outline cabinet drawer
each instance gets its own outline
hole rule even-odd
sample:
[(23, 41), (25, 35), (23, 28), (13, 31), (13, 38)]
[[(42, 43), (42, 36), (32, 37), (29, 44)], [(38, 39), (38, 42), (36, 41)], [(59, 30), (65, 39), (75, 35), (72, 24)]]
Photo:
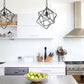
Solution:
[(65, 75), (65, 68), (29, 68), (29, 73), (30, 71), (35, 72), (41, 72), (50, 74), (55, 75), (53, 74), (60, 75)]
[(0, 68), (0, 76), (4, 76), (4, 68)]

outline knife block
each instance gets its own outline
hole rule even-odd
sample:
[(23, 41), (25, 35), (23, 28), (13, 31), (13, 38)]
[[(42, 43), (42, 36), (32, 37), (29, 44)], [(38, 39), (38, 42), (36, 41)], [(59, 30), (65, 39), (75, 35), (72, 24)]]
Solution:
[(47, 57), (44, 62), (49, 62), (53, 59), (52, 58), (51, 56), (47, 56)]

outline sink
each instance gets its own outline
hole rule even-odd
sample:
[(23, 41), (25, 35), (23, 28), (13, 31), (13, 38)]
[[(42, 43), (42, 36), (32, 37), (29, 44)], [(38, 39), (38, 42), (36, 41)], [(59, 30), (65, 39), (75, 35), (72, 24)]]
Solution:
[(4, 64), (6, 62), (0, 62), (0, 64)]

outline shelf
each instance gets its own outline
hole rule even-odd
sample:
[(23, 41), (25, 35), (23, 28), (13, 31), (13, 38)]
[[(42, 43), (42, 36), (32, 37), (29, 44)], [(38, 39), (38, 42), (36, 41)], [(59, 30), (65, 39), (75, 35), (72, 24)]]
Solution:
[(0, 38), (0, 40), (52, 40), (52, 38)]
[(14, 38), (0, 38), (0, 40), (14, 40)]
[(8, 25), (8, 27), (17, 27), (17, 25)]

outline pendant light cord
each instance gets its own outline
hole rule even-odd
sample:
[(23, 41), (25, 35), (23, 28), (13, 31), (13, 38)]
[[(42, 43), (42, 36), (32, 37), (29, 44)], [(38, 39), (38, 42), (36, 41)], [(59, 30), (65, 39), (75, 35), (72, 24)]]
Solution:
[(4, 1), (4, 5), (3, 5), (5, 9), (6, 3), (5, 5), (5, 0)]
[(48, 0), (46, 0), (46, 7), (48, 7)]
[(46, 10), (45, 15), (47, 18), (48, 14), (48, 10), (47, 12), (48, 6), (48, 0), (46, 0)]

